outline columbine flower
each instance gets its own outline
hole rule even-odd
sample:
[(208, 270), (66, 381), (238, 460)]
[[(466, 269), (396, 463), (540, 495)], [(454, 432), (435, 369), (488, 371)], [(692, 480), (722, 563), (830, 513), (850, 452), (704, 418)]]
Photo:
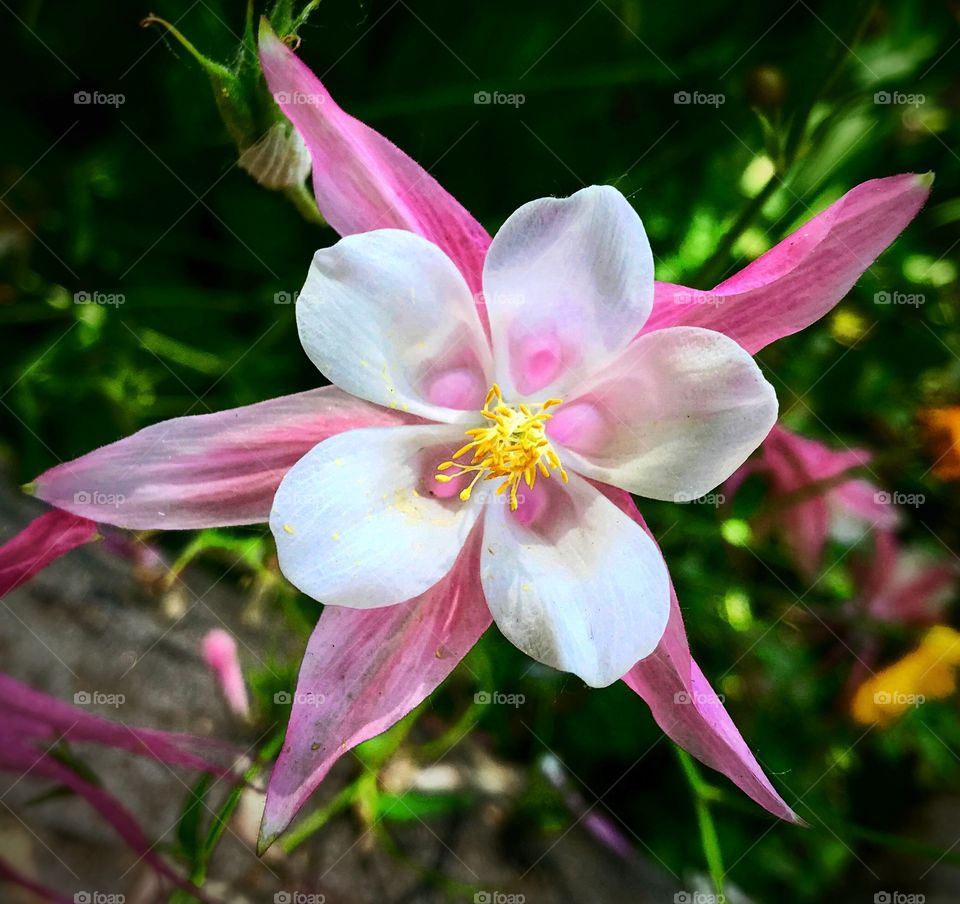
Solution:
[(880, 621), (895, 623), (931, 623), (938, 620), (955, 591), (958, 575), (955, 564), (919, 549), (901, 549), (894, 535), (886, 531), (880, 531), (875, 536), (872, 555), (867, 564), (858, 563), (858, 597), (855, 608)]
[(833, 450), (818, 441), (808, 439), (777, 425), (762, 444), (760, 455), (744, 464), (725, 486), (726, 494), (733, 495), (748, 475), (759, 473), (767, 477), (770, 484), (771, 510), (758, 521), (759, 526), (776, 526), (800, 569), (811, 578), (820, 568), (826, 543), (829, 538), (851, 544), (863, 539), (871, 530), (892, 530), (901, 519), (890, 495), (868, 481), (848, 473), (869, 464), (873, 454), (863, 449)]
[(726, 335), (694, 327), (674, 327), (633, 339), (640, 332), (653, 304), (653, 262), (641, 221), (619, 191), (594, 186), (565, 199), (531, 201), (506, 220), (487, 251), (482, 280), (491, 337), (488, 344), (470, 289), (453, 262), (434, 244), (407, 231), (380, 230), (353, 236), (317, 253), (296, 308), (303, 347), (327, 378), (347, 393), (434, 422), (344, 433), (319, 444), (286, 474), (277, 492), (270, 520), (283, 573), (305, 593), (328, 604), (368, 609), (415, 599), (446, 577), (475, 532), (480, 546), (479, 580), (493, 619), (512, 642), (539, 661), (577, 674), (595, 688), (609, 685), (657, 647), (669, 615), (669, 585), (663, 558), (648, 535), (587, 481), (594, 479), (660, 500), (703, 495), (731, 473), (761, 441), (776, 420), (776, 396), (749, 355)]
[[(268, 520), (280, 480), (317, 444), (350, 429), (404, 427), (413, 444), (418, 432), (439, 430), (420, 421), (440, 413), (461, 431), (478, 426), (489, 385), (474, 376), (501, 374), (507, 361), (500, 343), (500, 360), (450, 361), (467, 372), (438, 385), (394, 386), (405, 398), (384, 392), (382, 408), (329, 386), (235, 410), (163, 422), (40, 476), (35, 492), (50, 503), (90, 518), (132, 528), (177, 529), (257, 523)], [(285, 743), (271, 777), (261, 834), (261, 849), (276, 839), (343, 752), (387, 729), (419, 704), (447, 677), (491, 623), (477, 578), (482, 554), (478, 531), (473, 533), (447, 573), (436, 563), (438, 582), (407, 603), (366, 610), (334, 604), (325, 608), (306, 650)], [(930, 178), (905, 174), (860, 185), (741, 272), (708, 293), (658, 282), (639, 342), (666, 327), (699, 327), (727, 335), (750, 354), (817, 321), (845, 295), (863, 271), (912, 219), (928, 195)], [(261, 62), (273, 97), (311, 98), (313, 102), (283, 104), (284, 111), (308, 144), (313, 162), (313, 186), (323, 218), (343, 236), (383, 229), (407, 230), (434, 244), (419, 243), (446, 273), (451, 260), (473, 293), (480, 291), (490, 238), (480, 224), (426, 172), (387, 139), (341, 110), (320, 82), (268, 28), (260, 37)], [(656, 649), (622, 677), (646, 701), (664, 732), (708, 765), (722, 771), (757, 802), (781, 818), (797, 819), (773, 788), (690, 654), (677, 599), (671, 590), (668, 624)], [(538, 506), (559, 499), (588, 500), (592, 489), (573, 467), (601, 467), (583, 451), (567, 450), (559, 414), (574, 411), (573, 395), (515, 385), (510, 371), (501, 388), (505, 401), (563, 399), (547, 432), (571, 480), (541, 479), (512, 516), (503, 505), (494, 516), (501, 525), (528, 533), (536, 529)], [(421, 501), (465, 529), (477, 506), (441, 497), (432, 470), (465, 443), (452, 432), (448, 444), (423, 464), (429, 487)], [(563, 319), (543, 358), (548, 373), (557, 351), (572, 390), (588, 372), (565, 356)], [(368, 492), (371, 481), (354, 445), (330, 488), (344, 500), (348, 474)], [(390, 349), (390, 364), (403, 361), (414, 375), (420, 341), (434, 342), (438, 323), (450, 330), (452, 321), (438, 317), (399, 354)], [(474, 347), (475, 314), (463, 305), (459, 277), (450, 304), (467, 319), (449, 350)], [(642, 517), (628, 494), (599, 483), (595, 487), (628, 518), (645, 530)], [(538, 324), (539, 311), (523, 304), (524, 319), (512, 318), (519, 330), (550, 337)], [(329, 534), (361, 530), (368, 512), (351, 496), (358, 519), (329, 525)], [(612, 353), (618, 337), (603, 329), (583, 334), (595, 349)], [(614, 322), (628, 329), (643, 308), (636, 300), (613, 311)], [(393, 312), (398, 329), (424, 300), (416, 291)], [(440, 404), (470, 389), (474, 410)], [(639, 394), (610, 411), (631, 411), (656, 399)], [(376, 366), (354, 349), (353, 379)], [(570, 436), (579, 441), (592, 432), (568, 413)], [(390, 548), (391, 536), (378, 533), (365, 555)], [(94, 490), (124, 499), (121, 505), (100, 505)], [(278, 532), (296, 538), (297, 520), (286, 517)], [(530, 245), (516, 261), (526, 263), (547, 249)], [(574, 304), (583, 285), (560, 286)], [(574, 536), (584, 521), (559, 519)], [(402, 568), (384, 578), (412, 583)], [(670, 475), (668, 460), (646, 473)], [(574, 210), (568, 202), (544, 202), (548, 208)], [(323, 694), (323, 719), (310, 702)], [(628, 356), (630, 335), (624, 335), (618, 353)], [(386, 430), (366, 430), (367, 439), (384, 436)], [(344, 256), (354, 245), (342, 244), (333, 254)], [(410, 405), (416, 386), (419, 416)], [(519, 543), (501, 547), (515, 557)], [(441, 527), (430, 524), (425, 543)], [(359, 311), (340, 314), (357, 321)], [(639, 297), (628, 291), (617, 300)]]

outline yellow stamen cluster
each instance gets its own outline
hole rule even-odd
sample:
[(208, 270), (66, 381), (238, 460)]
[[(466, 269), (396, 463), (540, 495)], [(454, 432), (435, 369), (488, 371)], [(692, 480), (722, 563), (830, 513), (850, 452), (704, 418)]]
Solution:
[[(504, 404), (499, 386), (495, 383), (488, 393), (480, 415), (490, 422), (488, 426), (467, 430), (466, 434), (473, 439), (438, 466), (435, 480), (445, 483), (470, 473), (474, 474), (472, 481), (459, 495), (462, 501), (468, 501), (478, 481), (504, 479), (495, 492), (499, 497), (509, 489), (511, 510), (516, 511), (519, 505), (518, 490), (522, 480), (532, 490), (539, 474), (546, 478), (550, 477), (550, 468), (558, 470), (563, 481), (568, 482), (568, 476), (546, 435), (546, 424), (552, 417), (548, 410), (562, 404), (560, 399), (551, 399), (531, 407), (524, 404), (514, 407)], [(473, 454), (469, 463), (462, 463), (455, 460)]]

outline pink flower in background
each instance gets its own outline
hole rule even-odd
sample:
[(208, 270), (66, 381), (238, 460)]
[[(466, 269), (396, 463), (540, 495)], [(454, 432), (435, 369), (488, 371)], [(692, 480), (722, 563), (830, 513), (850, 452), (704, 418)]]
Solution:
[(759, 473), (768, 478), (771, 510), (760, 522), (761, 526), (773, 525), (778, 529), (801, 570), (811, 579), (819, 572), (827, 540), (831, 538), (848, 543), (855, 543), (872, 530), (891, 530), (899, 524), (900, 516), (889, 495), (868, 481), (848, 475), (848, 471), (868, 465), (873, 454), (863, 449), (833, 450), (818, 441), (808, 439), (777, 425), (763, 443), (759, 455), (745, 464), (725, 485), (726, 493), (732, 496), (749, 475)]
[(856, 608), (879, 621), (910, 624), (930, 624), (940, 621), (945, 606), (954, 595), (959, 572), (955, 563), (918, 549), (902, 549), (894, 535), (887, 531), (879, 531), (875, 536), (871, 559), (865, 563), (858, 563), (857, 574), (858, 594)]
[[(261, 61), (274, 98), (314, 99), (280, 104), (310, 148), (317, 201), (326, 221), (345, 237), (367, 232), (321, 253), (309, 280), (326, 280), (324, 297), (304, 297), (300, 325), (305, 344), (326, 371), (353, 390), (364, 383), (384, 408), (330, 386), (226, 412), (163, 422), (41, 475), (35, 489), (42, 499), (89, 518), (128, 527), (177, 529), (254, 523), (268, 520), (279, 484), (293, 468), (287, 487), (304, 478), (316, 505), (352, 503), (356, 517), (322, 527), (328, 549), (363, 533), (367, 509), (355, 498), (372, 492), (382, 459), (359, 451), (390, 435), (422, 439), (425, 416), (464, 429), (475, 425), (494, 374), (512, 389), (505, 401), (547, 402), (550, 380), (570, 376), (570, 390), (580, 390), (592, 366), (639, 348), (669, 348), (670, 326), (708, 331), (715, 349), (729, 349), (718, 332), (751, 353), (818, 320), (838, 302), (872, 261), (911, 220), (928, 195), (929, 179), (911, 175), (876, 180), (857, 187), (741, 272), (708, 293), (657, 282), (649, 302), (641, 291), (619, 291), (637, 284), (646, 248), (635, 228), (609, 230), (610, 270), (582, 268), (585, 258), (605, 263), (592, 229), (580, 228), (584, 241), (572, 258), (549, 255), (564, 232), (587, 212), (609, 203), (621, 224), (634, 223), (615, 191), (594, 188), (563, 201), (541, 201), (520, 210), (530, 217), (490, 261), (490, 236), (426, 171), (382, 136), (340, 109), (314, 75), (267, 29), (261, 33)], [(271, 779), (261, 833), (261, 848), (275, 840), (343, 752), (394, 724), (435, 690), (490, 625), (491, 614), (477, 578), (486, 545), (469, 525), (471, 502), (440, 498), (433, 482), (414, 505), (409, 497), (394, 500), (393, 522), (450, 520), (435, 550), (434, 571), (383, 565), (376, 543), (362, 551), (377, 576), (380, 603), (397, 602), (402, 588), (415, 595), (402, 604), (371, 608), (325, 607), (305, 654), (286, 740)], [(626, 672), (623, 680), (646, 700), (662, 729), (699, 759), (724, 773), (770, 812), (787, 819), (796, 818), (769, 782), (689, 652), (678, 603), (671, 590), (667, 626), (653, 652)], [(607, 482), (622, 471), (627, 435), (581, 450), (567, 448), (568, 436), (589, 436), (608, 409), (597, 407), (570, 417), (569, 434), (545, 431), (564, 467)], [(570, 474), (569, 521), (560, 521), (569, 534), (581, 530), (586, 504), (618, 528), (609, 542), (650, 550), (602, 500), (598, 491), (649, 536), (630, 494)], [(415, 264), (439, 278), (423, 281), (388, 315), (374, 304), (388, 268)], [(529, 532), (525, 512), (564, 488), (556, 467), (549, 480), (540, 479), (512, 517), (507, 506), (487, 507), (502, 532)], [(504, 283), (473, 313), (462, 294), (490, 288), (484, 270), (519, 277), (537, 260), (552, 261), (558, 273), (531, 268), (529, 284)], [(281, 510), (296, 501), (281, 491), (272, 521), (281, 545), (302, 535), (311, 511)], [(639, 379), (652, 380), (649, 393), (617, 393), (615, 410), (632, 413), (658, 402), (660, 368), (641, 368)], [(327, 588), (349, 603), (351, 559), (343, 555)], [(639, 438), (652, 474), (671, 478), (669, 455)], [(305, 584), (312, 579), (308, 559), (287, 548), (284, 567)], [(125, 499), (120, 507), (74, 502), (81, 490), (107, 492)], [(419, 475), (461, 473), (455, 465), (437, 473), (433, 467), (457, 457), (449, 444), (441, 457), (425, 456)], [(561, 311), (572, 313), (590, 344), (572, 347)], [(364, 256), (386, 234), (410, 253)], [(670, 395), (664, 414), (694, 410), (698, 398)], [(352, 329), (356, 347), (340, 349), (323, 330)], [(498, 547), (508, 558), (535, 545), (527, 540)], [(306, 456), (315, 466), (337, 446), (348, 452), (316, 467), (296, 463)], [(605, 273), (615, 291), (609, 297), (589, 274)], [(575, 554), (589, 558), (619, 551), (585, 546)], [(363, 291), (347, 314), (344, 285)], [(441, 527), (430, 523), (420, 542), (432, 545)], [(420, 459), (407, 454), (394, 460), (398, 473)], [(362, 278), (367, 264), (378, 267), (376, 288)], [(597, 298), (607, 304), (611, 323), (595, 317)], [(380, 531), (376, 542), (394, 553), (392, 534)], [(554, 287), (555, 295), (534, 306), (542, 287)], [(569, 392), (556, 413), (575, 411)], [(424, 322), (423, 309), (432, 302), (438, 315)], [(323, 718), (309, 701), (324, 698)], [(472, 410), (449, 404), (459, 394)], [(391, 344), (386, 321), (402, 338)], [(496, 580), (520, 572), (505, 567)], [(417, 234), (398, 240), (396, 229)]]
[[(8, 675), (0, 673), (0, 770), (36, 780), (44, 779), (65, 787), (86, 801), (116, 832), (131, 849), (160, 875), (204, 901), (210, 900), (201, 890), (175, 872), (156, 852), (134, 817), (115, 796), (87, 775), (76, 770), (58, 754), (64, 744), (93, 743), (149, 758), (166, 764), (206, 772), (231, 782), (240, 780), (230, 767), (239, 752), (227, 744), (187, 734), (137, 728), (108, 720), (31, 688)], [(28, 888), (38, 889), (37, 884), (0, 862), (0, 873)]]
[(205, 662), (218, 681), (225, 699), (232, 712), (245, 719), (250, 713), (248, 696), (238, 655), (236, 641), (228, 632), (222, 629), (213, 629), (206, 634), (201, 642), (201, 652)]
[(93, 540), (98, 536), (96, 522), (59, 509), (40, 515), (18, 534), (0, 547), (0, 598), (12, 592), (59, 557), (77, 547)]

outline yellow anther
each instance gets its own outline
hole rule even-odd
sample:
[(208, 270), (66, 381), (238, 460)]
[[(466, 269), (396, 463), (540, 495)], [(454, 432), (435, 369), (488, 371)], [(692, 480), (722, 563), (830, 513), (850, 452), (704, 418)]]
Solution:
[[(532, 489), (539, 473), (544, 479), (549, 477), (551, 468), (558, 471), (563, 482), (568, 482), (568, 476), (546, 434), (546, 425), (553, 415), (547, 412), (562, 403), (560, 399), (550, 399), (540, 404), (511, 406), (504, 403), (499, 385), (493, 383), (480, 414), (490, 425), (465, 431), (472, 440), (437, 467), (436, 480), (443, 483), (470, 473), (474, 475), (470, 484), (459, 493), (461, 501), (468, 501), (476, 484), (481, 480), (504, 479), (494, 493), (500, 496), (509, 489), (510, 507), (514, 512), (519, 506), (518, 490), (522, 481)], [(464, 464), (456, 460), (469, 454), (470, 460)], [(459, 470), (450, 474), (441, 473), (453, 467)]]

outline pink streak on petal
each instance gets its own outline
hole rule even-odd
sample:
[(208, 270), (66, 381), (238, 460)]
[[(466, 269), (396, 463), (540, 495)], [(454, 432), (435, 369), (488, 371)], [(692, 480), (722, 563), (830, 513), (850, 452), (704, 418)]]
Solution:
[(564, 354), (560, 338), (549, 334), (526, 334), (512, 340), (510, 351), (513, 383), (521, 394), (526, 396), (536, 392), (550, 383), (559, 375), (564, 365), (563, 359)]
[(186, 529), (267, 522), (276, 488), (289, 468), (319, 442), (345, 430), (419, 422), (416, 418), (370, 404), (330, 386), (230, 410), (164, 421), (44, 473), (35, 482), (37, 496), (57, 507), (105, 523), (136, 529)]
[(388, 729), (430, 695), (468, 652), (492, 622), (478, 579), (481, 530), (475, 528), (450, 574), (429, 591), (412, 600), (385, 608), (364, 610), (328, 606), (322, 614), (304, 656), (285, 742), (271, 776), (261, 830), (259, 850), (264, 851), (286, 827), (336, 762), (346, 751)]
[[(419, 165), (386, 138), (342, 110), (314, 74), (265, 25), (261, 29), (259, 43), (261, 64), (270, 90), (282, 110), (304, 138), (313, 159), (313, 185), (319, 208), (329, 224), (343, 236), (383, 228), (402, 228), (419, 234), (438, 245), (458, 266), (474, 292), (480, 293), (482, 264), (490, 239), (483, 227)], [(314, 103), (302, 102), (302, 98), (316, 98)]]
[(201, 643), (202, 657), (219, 682), (223, 694), (229, 707), (235, 714), (245, 718), (249, 713), (249, 701), (240, 663), (235, 640), (228, 632), (222, 629), (213, 629), (204, 636)]
[(547, 426), (547, 433), (552, 440), (579, 453), (587, 455), (601, 449), (609, 434), (608, 422), (596, 405), (588, 401), (564, 405), (556, 409)]
[(0, 597), (5, 596), (20, 586), (56, 559), (75, 548), (98, 538), (96, 522), (63, 511), (55, 510), (39, 516), (18, 534), (0, 547)]
[[(795, 823), (803, 823), (774, 789), (700, 669), (691, 657), (676, 593), (671, 587), (671, 615), (663, 638), (654, 653), (634, 666), (622, 680), (645, 700), (658, 724), (670, 738), (706, 765), (723, 773), (757, 803), (776, 816)], [(650, 534), (642, 516), (627, 493), (598, 483), (597, 487)]]
[(657, 283), (653, 312), (642, 332), (678, 325), (693, 325), (724, 332), (753, 354), (772, 342), (801, 330), (824, 316), (844, 297), (871, 263), (887, 248), (917, 214), (930, 193), (930, 177), (906, 174), (864, 182), (851, 191), (737, 274), (706, 293), (667, 283)]
[(482, 407), (487, 388), (479, 371), (464, 367), (457, 367), (436, 374), (428, 380), (426, 394), (428, 401), (439, 406), (460, 410), (473, 410)]
[[(551, 501), (551, 495), (546, 480), (560, 479), (555, 474), (548, 478), (538, 478), (533, 489), (521, 483), (518, 495), (519, 506), (512, 514), (520, 524), (526, 527), (533, 525), (541, 518), (547, 514)], [(507, 504), (507, 496), (501, 497), (503, 504)]]

